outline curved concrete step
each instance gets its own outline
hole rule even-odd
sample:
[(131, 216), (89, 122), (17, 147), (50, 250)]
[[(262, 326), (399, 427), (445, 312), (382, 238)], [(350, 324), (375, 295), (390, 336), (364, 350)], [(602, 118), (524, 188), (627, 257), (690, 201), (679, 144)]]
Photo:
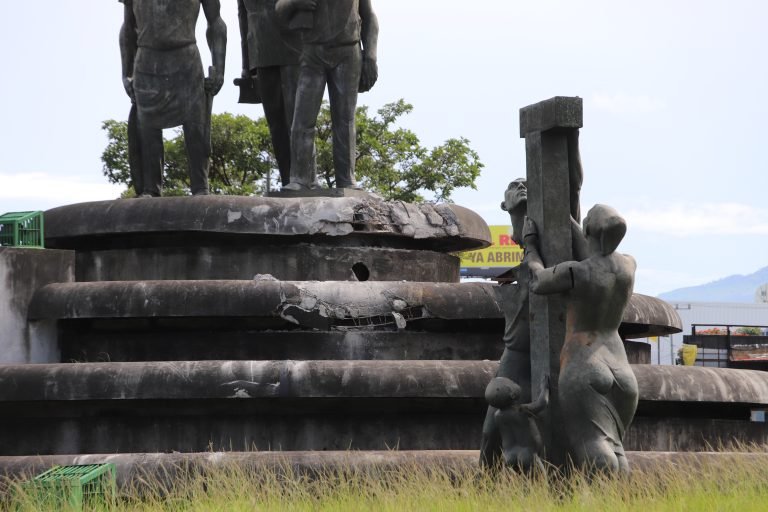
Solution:
[(266, 240), (255, 247), (249, 244), (220, 242), (215, 245), (209, 245), (115, 248), (77, 251), (76, 282), (105, 281), (192, 280), (252, 280), (255, 276), (268, 274), (280, 280), (331, 281), (398, 281), (459, 282), (459, 258), (454, 255), (428, 250), (369, 247), (340, 247), (335, 245), (314, 243), (280, 243)]
[[(503, 305), (496, 291), (498, 286), (488, 283), (362, 282), (227, 281), (125, 281), (52, 284), (39, 289), (33, 297), (29, 311), (30, 319), (155, 318), (232, 317), (257, 317), (282, 319), (286, 323), (310, 329), (327, 330), (343, 330), (366, 329), (381, 326), (404, 328), (410, 323), (434, 319), (454, 321), (494, 320), (503, 321)], [(627, 324), (621, 326), (636, 337), (674, 333), (681, 330), (680, 318), (669, 304), (654, 298), (636, 294), (632, 298), (625, 317)]]
[(81, 203), (54, 208), (45, 213), (46, 247), (70, 249), (112, 248), (118, 244), (125, 248), (146, 246), (211, 245), (200, 241), (224, 241), (237, 236), (238, 243), (258, 247), (267, 238), (287, 242), (301, 240), (329, 243), (333, 240), (341, 245), (419, 248), (449, 252), (481, 248), (490, 245), (490, 231), (483, 219), (473, 211), (453, 204), (414, 204), (385, 201), (375, 196), (330, 198), (324, 197), (282, 198), (209, 195), (211, 196), (147, 198)]
[[(421, 399), (468, 399), (483, 400), (485, 387), (495, 373), (499, 363), (487, 361), (193, 361), (185, 362), (97, 363), (21, 365), (0, 365), (0, 402), (201, 399), (299, 398), (348, 399), (360, 398)], [(768, 405), (768, 372), (711, 368), (632, 365), (638, 381), (641, 402), (688, 402), (710, 404)]]
[[(496, 370), (495, 362), (447, 361), (208, 361), (181, 363), (113, 363), (0, 366), (0, 455), (166, 451), (204, 451), (208, 449), (264, 450), (413, 449), (469, 449), (478, 447), (485, 410), (484, 388)], [(639, 411), (624, 440), (627, 449), (696, 450), (734, 441), (768, 443), (768, 431), (762, 423), (749, 423), (750, 407), (768, 405), (768, 374), (751, 371), (677, 367), (675, 373), (645, 365), (634, 367), (641, 388)]]
[[(458, 331), (454, 332), (361, 330), (348, 331), (268, 330), (252, 328), (251, 323), (228, 319), (147, 320), (143, 326), (134, 325), (130, 328), (120, 321), (68, 321), (59, 326), (60, 358), (46, 362), (130, 362), (155, 361), (246, 360), (498, 360), (502, 353), (502, 322), (493, 322), (494, 330), (483, 332)], [(649, 344), (627, 341), (628, 356), (632, 362), (645, 363), (650, 361)]]

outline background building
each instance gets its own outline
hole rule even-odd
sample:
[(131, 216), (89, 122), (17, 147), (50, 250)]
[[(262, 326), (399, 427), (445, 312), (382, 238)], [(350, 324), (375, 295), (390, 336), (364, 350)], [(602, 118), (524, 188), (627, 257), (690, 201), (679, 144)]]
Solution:
[(757, 326), (768, 330), (768, 303), (738, 303), (716, 302), (689, 302), (670, 302), (679, 313), (683, 326), (683, 332), (666, 337), (659, 337), (657, 341), (650, 339), (652, 352), (651, 357), (653, 364), (674, 364), (678, 349), (682, 347), (684, 335), (692, 335), (692, 325), (733, 326)]

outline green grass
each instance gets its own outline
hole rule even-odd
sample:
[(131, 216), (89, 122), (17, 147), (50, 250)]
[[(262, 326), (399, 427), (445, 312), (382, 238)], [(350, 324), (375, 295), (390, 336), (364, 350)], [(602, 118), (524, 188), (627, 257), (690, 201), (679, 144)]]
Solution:
[[(191, 470), (176, 469), (172, 477), (139, 479), (132, 488), (122, 490), (114, 505), (92, 507), (96, 510), (127, 511), (222, 511), (231, 512), (261, 510), (297, 511), (352, 511), (365, 510), (388, 511), (583, 511), (763, 511), (768, 510), (768, 462), (765, 457), (753, 458), (734, 456), (716, 463), (663, 465), (647, 470), (635, 469), (630, 476), (622, 478), (590, 477), (577, 473), (567, 478), (551, 474), (526, 477), (507, 471), (492, 477), (473, 468), (458, 470), (425, 469), (413, 466), (357, 472), (352, 470), (330, 471), (312, 476), (296, 474), (285, 468), (255, 471), (233, 466), (220, 466)], [(17, 481), (9, 481), (3, 509), (24, 511), (67, 510), (49, 500), (25, 494)]]

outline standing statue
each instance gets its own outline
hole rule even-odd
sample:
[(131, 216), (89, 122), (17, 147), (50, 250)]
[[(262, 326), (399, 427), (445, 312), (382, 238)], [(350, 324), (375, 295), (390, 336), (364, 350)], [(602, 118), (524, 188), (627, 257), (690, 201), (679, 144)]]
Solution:
[[(520, 265), (515, 268), (516, 282), (509, 284), (505, 284), (495, 288), (498, 299), (503, 308), (505, 319), (505, 329), (503, 337), (504, 347), (496, 377), (506, 378), (515, 382), (520, 388), (520, 401), (531, 402), (531, 371), (529, 309), (529, 290), (530, 274), (528, 253), (526, 252)], [(512, 229), (512, 240), (524, 249), (526, 248), (523, 232), (527, 213), (528, 197), (527, 183), (525, 179), (519, 178), (510, 183), (505, 191), (501, 209), (509, 213)], [(496, 420), (497, 408), (490, 402), (483, 425), (480, 454), (480, 462), (483, 467), (494, 467), (502, 455), (503, 434)], [(581, 166), (578, 148), (578, 131), (569, 138), (574, 141), (569, 158), (574, 161), (572, 174), (581, 177)], [(578, 216), (579, 208), (579, 192), (581, 184), (580, 179), (571, 192), (571, 212)], [(580, 228), (576, 225), (571, 228), (580, 234)]]
[(298, 32), (290, 31), (279, 23), (275, 10), (276, 0), (238, 0), (238, 12), (241, 38), (242, 60), (242, 76), (240, 87), (255, 87), (269, 127), (274, 151), (278, 165), (283, 187), (290, 182), (291, 152), (290, 138), (298, 79), (301, 37)]
[[(505, 318), (505, 329), (503, 337), (504, 347), (496, 377), (509, 379), (517, 384), (521, 401), (530, 402), (531, 392), (530, 336), (529, 323), (529, 277), (528, 260), (524, 257), (522, 262), (516, 269), (516, 282), (497, 287), (496, 291), (499, 301), (503, 306)], [(521, 178), (510, 183), (505, 192), (500, 208), (509, 213), (512, 226), (512, 240), (517, 244), (522, 246), (524, 242), (522, 235), (527, 211), (527, 190), (526, 181)], [(480, 464), (487, 467), (495, 466), (502, 455), (502, 438), (496, 418), (497, 407), (489, 403), (483, 427), (481, 443)]]
[(290, 183), (282, 189), (297, 191), (315, 187), (314, 164), (316, 124), (326, 84), (328, 88), (333, 134), (333, 153), (336, 188), (358, 188), (355, 181), (356, 139), (355, 116), (358, 92), (366, 92), (372, 88), (378, 78), (377, 55), (378, 21), (372, 9), (371, 0), (277, 0), (276, 7), (277, 14), (291, 26), (302, 28), (302, 46), (299, 77), (291, 135), (291, 160)]
[[(223, 84), (226, 48), (226, 26), (220, 15), (220, 0), (118, 0), (124, 4), (124, 22), (120, 32), (120, 43), (124, 87), (135, 106), (136, 118), (128, 133), (138, 135), (139, 142), (131, 144), (140, 155), (142, 179), (136, 192), (141, 197), (160, 196), (162, 191), (163, 149), (162, 129), (182, 125), (189, 164), (191, 190), (194, 195), (209, 194), (208, 175), (210, 164), (210, 129), (212, 100)], [(207, 40), (212, 56), (212, 65), (209, 69), (209, 77), (205, 78), (195, 36), (195, 28), (201, 5), (208, 23)]]
[(546, 408), (549, 400), (549, 390), (547, 381), (542, 385), (540, 395), (534, 403), (521, 403), (521, 388), (516, 382), (504, 377), (495, 377), (488, 385), (485, 392), (485, 396), (488, 403), (495, 408), (494, 418), (501, 436), (503, 458), (506, 464), (523, 472), (529, 473), (536, 469), (543, 471), (544, 444), (536, 420), (537, 415)]
[(576, 463), (589, 468), (612, 472), (629, 470), (622, 443), (624, 434), (634, 415), (638, 401), (638, 385), (630, 366), (618, 330), (623, 314), (632, 294), (636, 264), (632, 257), (615, 252), (626, 232), (626, 221), (613, 209), (604, 205), (596, 205), (589, 212), (584, 222), (584, 232), (574, 243), (574, 260), (545, 269), (538, 251), (538, 235), (532, 219), (526, 222), (524, 237), (532, 277), (531, 290), (538, 294), (567, 294), (566, 336), (560, 359), (559, 401), (570, 445), (569, 451)]

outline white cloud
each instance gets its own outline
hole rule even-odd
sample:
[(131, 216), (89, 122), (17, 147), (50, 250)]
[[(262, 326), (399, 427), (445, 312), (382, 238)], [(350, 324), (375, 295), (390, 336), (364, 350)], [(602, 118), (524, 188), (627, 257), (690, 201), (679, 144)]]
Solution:
[(43, 172), (31, 172), (27, 173), (0, 173), (0, 200), (24, 200), (46, 203), (53, 201), (68, 203), (113, 199), (117, 198), (124, 189), (124, 186), (107, 183), (105, 177), (100, 180), (87, 180), (77, 177), (60, 176)]
[(667, 206), (653, 205), (643, 209), (637, 208), (627, 211), (624, 215), (632, 229), (638, 229), (651, 232), (681, 237), (703, 235), (768, 235), (768, 210), (738, 203), (707, 203), (703, 204), (682, 204)]
[(645, 95), (631, 95), (623, 93), (606, 94), (604, 93), (594, 93), (590, 99), (591, 106), (599, 110), (605, 111), (615, 114), (644, 114), (657, 112), (665, 108), (664, 102), (656, 98)]

